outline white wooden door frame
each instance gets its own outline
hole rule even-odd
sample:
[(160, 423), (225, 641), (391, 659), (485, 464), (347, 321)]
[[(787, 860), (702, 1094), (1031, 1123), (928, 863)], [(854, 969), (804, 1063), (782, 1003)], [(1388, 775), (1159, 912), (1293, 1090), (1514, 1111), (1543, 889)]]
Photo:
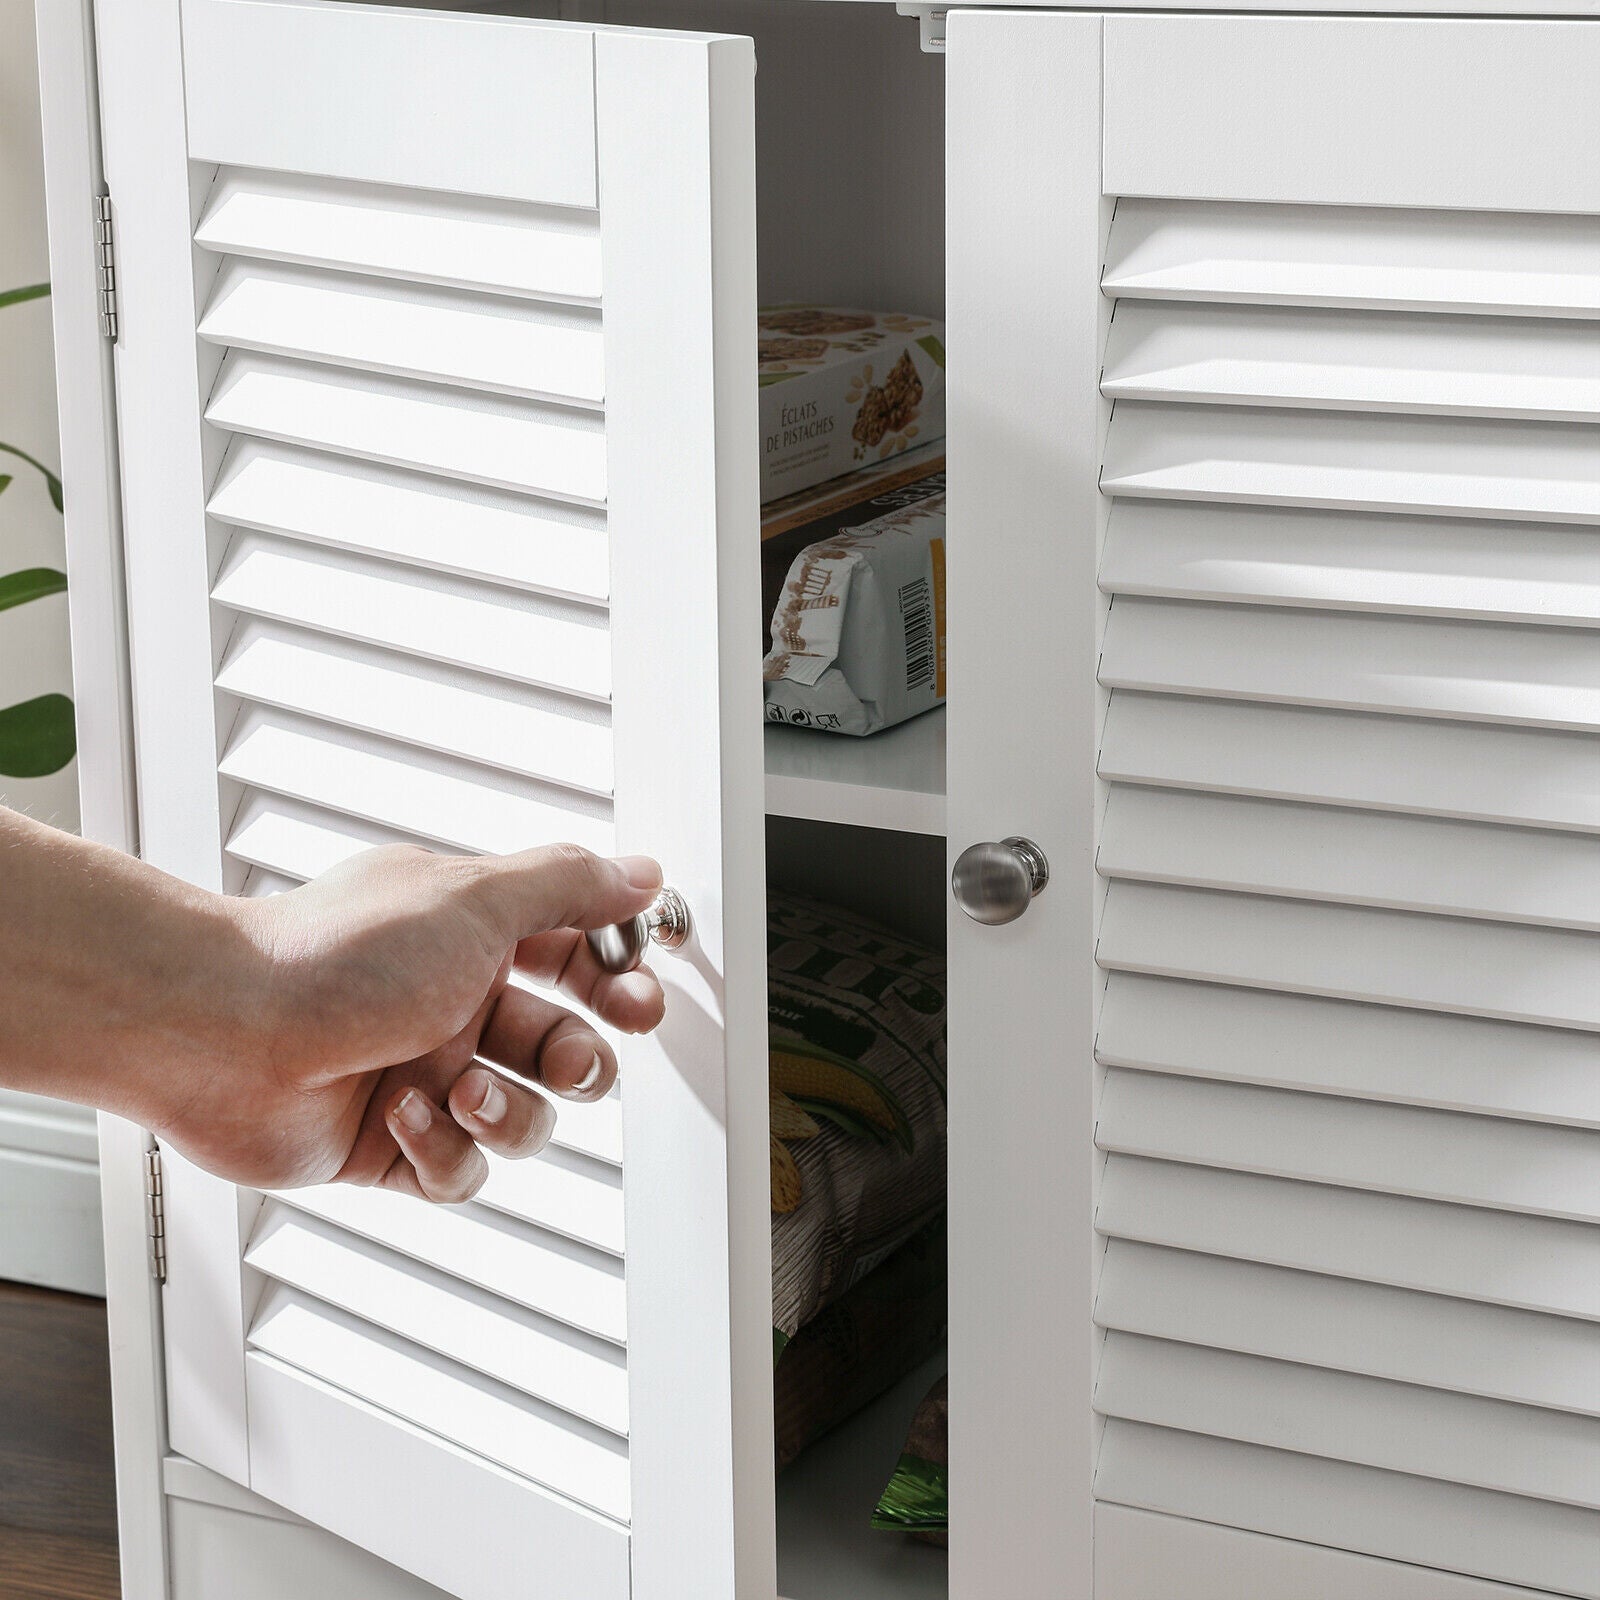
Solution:
[[(1051, 882), (1018, 922), (984, 927), (949, 907), (951, 1060), (950, 1110), (951, 1594), (1041, 1600), (1092, 1593), (1092, 1290), (1097, 1254), (1093, 1232), (1093, 1038), (1101, 983), (1092, 959), (1101, 893), (1092, 858), (1098, 790), (1094, 774), (1101, 708), (1094, 672), (1105, 607), (1094, 582), (1105, 515), (1096, 477), (1107, 412), (1097, 386), (1107, 313), (1097, 287), (1109, 207), (1100, 200), (1101, 17), (1043, 12), (1010, 15), (958, 10), (947, 18), (948, 322), (951, 330), (949, 452), (951, 519), (975, 534), (950, 546), (948, 831), (950, 863), (970, 844), (1022, 834), (1044, 849)], [(963, 1462), (1006, 1463), (1006, 1472), (964, 1470)], [(1019, 633), (1053, 648), (1017, 650)]]
[[(93, 197), (103, 192), (93, 0), (41, 0), (36, 9), (62, 458), (82, 831), (86, 837), (134, 853), (138, 846), (112, 356), (100, 327)], [(99, 1157), (114, 1421), (121, 1584), (125, 1600), (165, 1600), (168, 1590), (165, 1507), (159, 1466), (166, 1450), (161, 1298), (148, 1266), (145, 1196), (146, 1132), (128, 1122), (101, 1115)]]
[[(742, 600), (755, 592), (755, 416), (745, 379), (755, 357), (753, 66), (748, 42), (613, 29), (594, 36), (602, 170), (611, 173), (600, 226), (633, 242), (604, 249), (608, 326), (663, 329), (659, 360), (607, 339), (608, 426), (630, 429), (631, 449), (614, 451), (608, 497), (614, 563), (613, 626), (619, 847), (659, 854), (695, 910), (700, 939), (685, 959), (659, 964), (674, 999), (660, 1034), (631, 1044), (627, 1168), (633, 1472), (632, 1575), (641, 1596), (770, 1595), (773, 1585), (771, 1462), (769, 1233), (765, 1225), (764, 952), (759, 686), (747, 673), (759, 625)], [(125, 214), (118, 251), (125, 312), (117, 357), (119, 385), (143, 400), (122, 410), (123, 492), (148, 528), (198, 528), (215, 445), (195, 425), (217, 359), (192, 341), (204, 288), (189, 270), (195, 167), (190, 159), (179, 4), (101, 3), (99, 23), (109, 180)], [(146, 855), (195, 881), (220, 889), (222, 816), (214, 783), (172, 781), (215, 768), (207, 566), (189, 540), (147, 538), (130, 551), (128, 583)], [(168, 1361), (175, 1327), (185, 1328), (172, 1421), (174, 1444), (243, 1482), (252, 1472), (240, 1372), (250, 1291), (244, 1277), (227, 1293), (178, 1262), (238, 1262), (256, 1203), (174, 1160), (169, 1177)], [(352, 177), (389, 177), (390, 146), (329, 122)], [(221, 157), (251, 164), (282, 130), (246, 109), (238, 128), (248, 148)], [(492, 21), (479, 31), (589, 39), (588, 30)], [(187, 97), (209, 159), (217, 103)], [(371, 13), (307, 8), (321, 26), (369, 25)], [(258, 65), (267, 61), (278, 7), (260, 7)], [(683, 140), (678, 161), (660, 160), (663, 128)], [(663, 673), (660, 641), (674, 629), (680, 655)], [(641, 230), (664, 230), (657, 250), (640, 251)], [(716, 626), (702, 625), (709, 596), (720, 610)], [(671, 715), (660, 697), (677, 682)]]
[[(1092, 963), (1105, 897), (1093, 874), (1106, 790), (1093, 776), (1107, 697), (1095, 684), (1108, 608), (1095, 579), (1109, 507), (1096, 490), (1110, 405), (1100, 396), (1108, 307), (1098, 285), (1113, 198), (1592, 213), (1600, 209), (1600, 167), (1539, 164), (1536, 145), (1560, 127), (1565, 148), (1593, 148), (1600, 130), (1589, 85), (1600, 66), (1600, 31), (1575, 21), (1106, 15), (961, 9), (948, 16), (952, 497), (958, 517), (995, 537), (953, 553), (951, 646), (956, 670), (950, 708), (949, 851), (1014, 832), (1035, 838), (1052, 862), (1050, 887), (1013, 928), (981, 928), (951, 910), (952, 1055), (1005, 1073), (1004, 1093), (956, 1074), (951, 1132), (952, 1328), (953, 1588), (963, 1595), (997, 1585), (1018, 1596), (1095, 1593), (1165, 1600), (1214, 1559), (1228, 1592), (1254, 1600), (1284, 1593), (1527, 1595), (1515, 1587), (1104, 1504), (1087, 1516), (1100, 1425), (1090, 1401), (1098, 1340), (1087, 1331), (1101, 1250), (1089, 1237), (1103, 1160), (1090, 1146), (1106, 1072), (1092, 1060), (1101, 980)], [(1439, 108), (1482, 133), (1485, 160), (1463, 160)], [(1002, 1450), (1016, 1477), (965, 1478), (961, 1464)], [(977, 1503), (979, 1530), (961, 1523)], [(1538, 125), (1520, 120), (1537, 99)]]

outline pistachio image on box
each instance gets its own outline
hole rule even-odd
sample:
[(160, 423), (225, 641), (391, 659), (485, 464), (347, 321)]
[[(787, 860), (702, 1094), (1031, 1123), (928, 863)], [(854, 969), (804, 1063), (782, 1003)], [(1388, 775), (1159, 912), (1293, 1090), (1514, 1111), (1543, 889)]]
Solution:
[(763, 310), (759, 316), (759, 408), (762, 443), (760, 482), (763, 502), (810, 487), (913, 446), (943, 438), (945, 428), (943, 326), (921, 316), (792, 304)]
[(767, 720), (852, 735), (869, 735), (940, 705), (945, 697), (945, 494), (941, 491), (808, 546), (796, 557), (784, 583), (772, 621), (772, 647), (764, 663)]

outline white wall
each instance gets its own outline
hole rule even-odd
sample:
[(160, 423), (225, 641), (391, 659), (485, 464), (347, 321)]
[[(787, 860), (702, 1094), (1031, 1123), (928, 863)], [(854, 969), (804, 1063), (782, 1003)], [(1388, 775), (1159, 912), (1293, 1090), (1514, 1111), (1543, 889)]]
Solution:
[[(93, 1114), (0, 1089), (0, 1276), (95, 1294), (104, 1293)], [(49, 279), (32, 0), (0, 0), (0, 293)], [(7, 739), (6, 708), (47, 696), (72, 696), (66, 596), (58, 593), (0, 609), (0, 802), (65, 828), (77, 828), (77, 761), (43, 776), (16, 776)], [(49, 299), (0, 306), (0, 443), (20, 449), (54, 472), (59, 466)], [(12, 479), (0, 493), (0, 602), (7, 598), (6, 578), (29, 569), (65, 570), (63, 524), (42, 474), (26, 462), (0, 449), (0, 473)]]
[[(31, 0), (0, 0), (0, 293), (49, 279)], [(55, 471), (59, 468), (49, 301), (42, 299), (0, 308), (0, 443), (22, 449)], [(0, 710), (48, 694), (71, 696), (66, 596), (58, 594), (0, 610)], [(41, 474), (15, 457), (0, 451), (0, 472), (13, 478), (0, 497), (0, 596), (5, 576), (24, 569), (65, 570), (63, 527)], [(0, 723), (0, 802), (68, 828), (77, 826), (76, 762), (41, 778), (8, 776)]]

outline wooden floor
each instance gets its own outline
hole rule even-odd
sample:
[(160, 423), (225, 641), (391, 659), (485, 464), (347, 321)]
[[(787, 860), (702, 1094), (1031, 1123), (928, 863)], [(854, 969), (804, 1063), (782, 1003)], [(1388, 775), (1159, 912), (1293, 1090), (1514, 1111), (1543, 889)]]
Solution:
[(104, 1302), (0, 1282), (0, 1600), (118, 1600), (118, 1580), (110, 1399)]

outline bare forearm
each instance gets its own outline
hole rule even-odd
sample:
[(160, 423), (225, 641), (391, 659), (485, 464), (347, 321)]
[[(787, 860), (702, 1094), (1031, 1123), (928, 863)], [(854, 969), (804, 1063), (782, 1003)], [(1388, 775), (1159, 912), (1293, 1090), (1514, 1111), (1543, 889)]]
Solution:
[(661, 1020), (664, 992), (649, 971), (603, 972), (579, 930), (636, 917), (661, 885), (659, 865), (643, 857), (608, 862), (566, 845), (468, 861), (401, 845), (366, 851), (299, 889), (263, 899), (235, 899), (203, 891), (120, 854), (0, 810), (0, 1082), (127, 1115), (212, 1172), (260, 1189), (344, 1180), (455, 1203), (470, 1197), (487, 1176), (486, 1150), (511, 1159), (534, 1154), (551, 1135), (554, 1097), (588, 1102), (608, 1093), (618, 1070), (613, 1048), (573, 1010), (508, 981), (514, 967), (534, 983), (566, 994), (621, 1031), (644, 1032)]
[(268, 994), (266, 970), (238, 906), (173, 878), (116, 851), (67, 835), (0, 807), (0, 1083), (118, 1111), (154, 1124), (195, 1079), (260, 1051)]

